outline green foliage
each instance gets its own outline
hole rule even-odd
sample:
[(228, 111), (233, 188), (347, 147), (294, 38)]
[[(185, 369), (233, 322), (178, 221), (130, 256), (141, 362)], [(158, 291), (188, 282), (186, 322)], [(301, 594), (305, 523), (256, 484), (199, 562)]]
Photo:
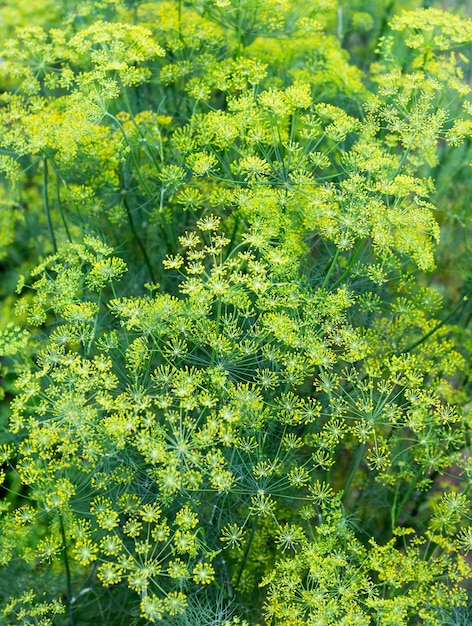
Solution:
[(412, 1), (370, 4), (362, 0), (298, 2), (288, 0), (40, 1), (23, 8), (5, 1), (1, 48), (0, 257), (3, 272), (0, 353), (2, 358), (0, 548), (0, 614), (5, 624), (76, 625), (89, 623), (248, 626), (465, 624), (470, 611), (471, 487), (470, 436), (470, 274), (467, 237), (472, 110), (469, 66), (472, 22), (455, 11), (419, 7)]

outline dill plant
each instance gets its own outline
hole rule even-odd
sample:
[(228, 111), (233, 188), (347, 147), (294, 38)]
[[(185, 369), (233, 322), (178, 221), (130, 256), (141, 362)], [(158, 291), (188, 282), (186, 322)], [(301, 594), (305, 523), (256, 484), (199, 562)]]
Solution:
[[(472, 21), (435, 8), (418, 9), (407, 2), (367, 11), (364, 2), (261, 0), (206, 0), (163, 2), (100, 2), (38, 4), (34, 24), (9, 1), (2, 52), (1, 167), (3, 178), (1, 256), (5, 277), (0, 350), (4, 383), (0, 565), (11, 586), (0, 590), (6, 624), (218, 624), (351, 625), (450, 624), (468, 613), (470, 522), (469, 287), (466, 276), (455, 295), (435, 268), (435, 256), (451, 264), (440, 247), (435, 203), (446, 196), (434, 184), (450, 179), (453, 160), (470, 161), (471, 105), (466, 54), (472, 42)], [(448, 237), (454, 238), (454, 224), (441, 217)]]

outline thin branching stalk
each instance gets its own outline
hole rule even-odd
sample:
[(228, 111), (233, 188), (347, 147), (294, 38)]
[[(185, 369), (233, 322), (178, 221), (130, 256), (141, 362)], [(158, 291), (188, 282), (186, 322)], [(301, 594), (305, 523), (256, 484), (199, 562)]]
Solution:
[(66, 575), (67, 593), (67, 603), (69, 615), (70, 626), (75, 626), (75, 622), (73, 606), (73, 600), (72, 581), (70, 568), (68, 555), (68, 551), (67, 540), (64, 525), (63, 518), (61, 513), (59, 513), (59, 519), (60, 531), (62, 539), (63, 547), (64, 563)]
[(57, 243), (53, 225), (52, 220), (49, 202), (48, 191), (48, 186), (49, 182), (48, 178), (48, 159), (44, 154), (43, 161), (43, 202), (47, 225), (51, 241), (52, 247), (55, 254), (57, 251)]

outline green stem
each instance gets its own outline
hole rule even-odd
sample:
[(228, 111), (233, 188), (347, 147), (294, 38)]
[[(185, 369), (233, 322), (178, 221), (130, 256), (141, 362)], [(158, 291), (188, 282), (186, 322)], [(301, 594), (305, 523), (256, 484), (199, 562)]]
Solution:
[[(146, 139), (144, 134), (140, 126), (136, 121), (133, 110), (128, 95), (127, 89), (123, 84), (121, 87), (121, 91), (124, 103), (127, 111), (130, 116), (131, 121), (139, 135), (144, 140)], [(145, 147), (146, 151), (153, 163), (157, 170), (159, 169), (159, 165), (154, 156), (152, 152), (147, 146), (147, 142), (146, 141), (142, 143)], [(159, 155), (163, 163), (164, 157), (162, 145), (162, 140), (160, 131), (157, 128), (157, 133), (159, 137)]]
[(346, 501), (352, 482), (358, 471), (364, 455), (366, 443), (359, 445), (356, 454), (351, 472), (346, 482), (344, 489), (344, 500)]
[(341, 6), (339, 4), (337, 14), (337, 36), (340, 42), (342, 43), (343, 37), (343, 10)]
[(166, 216), (164, 212), (164, 203), (166, 187), (162, 187), (160, 197), (159, 212), (162, 218), (163, 229), (167, 239), (167, 241), (171, 248), (174, 253), (176, 253), (178, 249), (177, 241), (175, 235), (175, 230), (173, 226), (174, 219), (173, 212), (172, 215), (172, 224), (168, 223)]
[(416, 487), (416, 483), (419, 476), (419, 472), (418, 471), (415, 477), (410, 483), (406, 492), (397, 509), (397, 503), (399, 488), (398, 484), (395, 494), (394, 501), (392, 507), (392, 533), (396, 525), (399, 517), (410, 497)]
[(227, 252), (223, 260), (226, 261), (230, 255), (230, 253), (233, 248), (237, 232), (239, 225), (239, 220), (237, 216), (236, 216), (234, 220), (234, 223), (230, 239), (230, 241), (226, 249), (228, 251)]
[(456, 312), (464, 305), (472, 294), (472, 288), (463, 296), (453, 308), (448, 315), (427, 333), (406, 348), (397, 352), (397, 355), (403, 354), (411, 351), (419, 345), (426, 341), (430, 337), (434, 334), (451, 319)]
[(143, 188), (151, 199), (155, 197), (142, 175), (139, 163), (135, 153), (132, 148), (129, 142), (125, 131), (120, 121), (114, 116), (110, 113), (106, 112), (105, 115), (111, 118), (119, 129), (127, 146), (130, 150), (131, 159), (134, 165), (136, 174)]
[(45, 155), (43, 158), (43, 201), (45, 213), (48, 229), (50, 236), (54, 253), (57, 253), (57, 244), (54, 231), (50, 210), (48, 195), (48, 163), (47, 158)]
[[(410, 144), (405, 151), (395, 172), (391, 178), (391, 180), (394, 180), (400, 172), (407, 158), (411, 151), (411, 146)], [(414, 140), (415, 138), (416, 140), (416, 134), (415, 136)]]
[[(220, 320), (221, 318), (222, 304), (221, 297), (218, 301), (217, 309), (216, 324), (215, 340), (217, 339), (219, 331)], [(216, 351), (214, 347), (213, 346), (212, 351), (211, 358), (209, 368), (213, 367), (216, 356)]]
[(392, 535), (395, 528), (398, 517), (396, 513), (397, 503), (399, 492), (400, 487), (400, 483), (397, 483), (393, 503), (391, 509), (391, 527)]
[(337, 248), (335, 253), (330, 263), (324, 280), (322, 284), (322, 288), (324, 289), (328, 284), (331, 275), (338, 258), (340, 253), (339, 249)]
[[(130, 144), (122, 125), (116, 117), (109, 113), (107, 115), (113, 119), (122, 133), (124, 140), (130, 151), (131, 158), (133, 163), (136, 174), (138, 178), (150, 199), (155, 197), (142, 175), (139, 163), (137, 157)], [(160, 194), (159, 213), (162, 214), (162, 222), (161, 227), (173, 252), (177, 252), (178, 248), (173, 227), (168, 224), (163, 211), (165, 192), (165, 188), (163, 187)], [(135, 127), (142, 138), (145, 137), (135, 120), (125, 87), (122, 89), (125, 105)], [(159, 165), (150, 151), (146, 150), (148, 154), (157, 170), (159, 169)], [(163, 159), (162, 144), (160, 136), (159, 137), (161, 159)]]
[(234, 587), (238, 587), (249, 553), (250, 548), (254, 539), (255, 534), (257, 526), (258, 518), (256, 515), (253, 522), (250, 535), (247, 542), (241, 563), (236, 579)]
[(178, 35), (180, 40), (183, 41), (182, 32), (182, 0), (178, 0)]
[(151, 262), (148, 255), (145, 247), (139, 236), (134, 224), (133, 218), (127, 202), (124, 200), (124, 204), (126, 211), (130, 228), (135, 239), (143, 255), (144, 260), (149, 272), (152, 282), (155, 283), (156, 281)]
[(363, 247), (364, 241), (361, 239), (355, 247), (354, 251), (351, 257), (348, 265), (346, 269), (340, 277), (336, 281), (332, 286), (331, 289), (332, 290), (336, 289), (343, 281), (347, 277), (351, 271), (353, 266), (359, 257)]
[(72, 603), (72, 585), (71, 576), (67, 552), (67, 544), (63, 520), (61, 513), (59, 517), (60, 530), (63, 544), (64, 552), (64, 561), (66, 573), (67, 595), (67, 601), (69, 613), (70, 626), (75, 626), (75, 622)]
[[(48, 158), (55, 171), (57, 179), (61, 181), (65, 188), (71, 196), (73, 195), (71, 189), (66, 180), (62, 175), (60, 170), (58, 166), (52, 158)], [(81, 224), (85, 227), (86, 223), (81, 213), (80, 209), (78, 205), (75, 201), (72, 201), (77, 215), (77, 217)]]
[(60, 192), (60, 181), (59, 174), (56, 170), (56, 195), (58, 208), (64, 227), (67, 237), (70, 243), (72, 243), (72, 239), (64, 212), (62, 208), (62, 204)]

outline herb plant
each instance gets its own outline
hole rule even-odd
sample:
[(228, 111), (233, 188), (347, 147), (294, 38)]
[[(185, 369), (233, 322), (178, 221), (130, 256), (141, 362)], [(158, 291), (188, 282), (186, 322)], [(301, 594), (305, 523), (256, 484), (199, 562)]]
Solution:
[(472, 43), (472, 21), (456, 6), (447, 11), (409, 1), (397, 2), (258, 0), (38, 0), (24, 7), (5, 0), (1, 25), (0, 263), (3, 269), (0, 350), (2, 358), (0, 548), (0, 614), (4, 624), (68, 625), (319, 626), (378, 626), (470, 624), (470, 555), (472, 551), (470, 426), (471, 278), (468, 256), (472, 108), (469, 61)]

